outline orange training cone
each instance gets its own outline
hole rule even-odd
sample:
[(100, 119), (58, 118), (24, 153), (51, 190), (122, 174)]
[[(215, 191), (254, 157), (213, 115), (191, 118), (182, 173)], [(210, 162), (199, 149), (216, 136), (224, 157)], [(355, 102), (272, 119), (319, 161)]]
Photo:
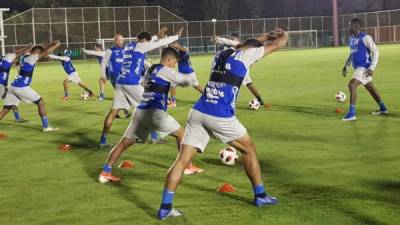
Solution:
[(337, 114), (341, 114), (345, 112), (345, 110), (341, 108), (337, 108), (335, 111)]
[(60, 144), (58, 148), (59, 150), (64, 151), (71, 151), (71, 146), (68, 144)]
[(0, 140), (3, 140), (7, 138), (7, 135), (3, 133), (0, 132)]
[(266, 109), (272, 108), (272, 104), (269, 103), (265, 103), (264, 106), (265, 110)]
[(218, 192), (227, 193), (236, 192), (236, 188), (234, 188), (231, 184), (227, 183), (224, 183), (224, 184), (220, 186), (217, 190)]
[(128, 160), (124, 160), (119, 166), (120, 168), (129, 169), (134, 167), (135, 166), (134, 163)]

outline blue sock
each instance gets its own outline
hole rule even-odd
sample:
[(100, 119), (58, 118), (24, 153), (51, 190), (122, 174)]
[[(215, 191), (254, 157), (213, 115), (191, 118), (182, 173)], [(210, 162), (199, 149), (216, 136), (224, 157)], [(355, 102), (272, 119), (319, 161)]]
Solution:
[(176, 97), (171, 97), (171, 102), (176, 102)]
[(49, 124), (48, 126), (48, 118), (47, 117), (43, 117), (41, 118), (42, 122), (42, 127), (44, 128), (48, 128)]
[(350, 105), (349, 112), (349, 113), (354, 114), (356, 113), (356, 110), (355, 105)]
[(107, 138), (105, 134), (103, 134), (101, 135), (100, 144), (105, 144), (107, 142)]
[(14, 112), (15, 121), (19, 121), (20, 120), (20, 116), (18, 111), (14, 111), (13, 114)]
[(163, 192), (162, 197), (161, 209), (166, 209), (168, 210), (172, 208), (172, 204), (175, 193), (176, 192), (173, 192), (165, 188)]
[(107, 173), (111, 173), (112, 169), (112, 167), (107, 164), (106, 163), (103, 167), (102, 171)]
[(253, 192), (254, 190), (255, 197), (258, 197), (262, 198), (266, 197), (266, 195), (265, 188), (263, 183), (256, 185), (253, 187)]
[(387, 111), (387, 107), (385, 105), (383, 101), (380, 101), (379, 103), (380, 111)]
[(69, 93), (68, 95), (68, 92), (64, 92), (64, 96), (67, 97), (68, 97)]
[(157, 140), (158, 139), (158, 135), (157, 132), (153, 131), (152, 131), (150, 135), (151, 135), (151, 139), (153, 140)]

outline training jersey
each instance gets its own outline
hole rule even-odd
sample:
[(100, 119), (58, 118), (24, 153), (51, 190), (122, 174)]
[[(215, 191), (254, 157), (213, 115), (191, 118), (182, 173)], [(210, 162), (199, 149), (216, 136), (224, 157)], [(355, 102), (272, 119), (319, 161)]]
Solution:
[(257, 48), (251, 48), (244, 50), (239, 50), (229, 49), (221, 51), (217, 53), (212, 64), (211, 75), (204, 92), (200, 98), (195, 104), (193, 108), (203, 113), (217, 117), (228, 118), (235, 115), (235, 106), (241, 84), (248, 71), (250, 66), (258, 60), (262, 58), (264, 54), (264, 47), (259, 47)]
[(111, 80), (117, 80), (118, 77), (121, 72), (123, 60), (124, 48), (115, 46), (110, 49), (107, 49), (104, 57), (101, 64), (101, 68), (102, 76), (105, 77), (109, 76)]
[(20, 65), (20, 69), (19, 73), (16, 77), (11, 85), (15, 87), (26, 87), (30, 85), (32, 81), (32, 78), (34, 70), (36, 64), (39, 59), (39, 54), (34, 54), (30, 55), (25, 55), (22, 60), (22, 64)]
[(193, 86), (194, 81), (193, 77), (189, 76), (184, 76), (179, 74), (172, 68), (165, 66), (161, 64), (155, 64), (150, 67), (144, 76), (144, 80), (142, 84), (144, 87), (144, 91), (142, 100), (138, 107), (140, 109), (158, 109), (166, 111), (168, 103), (168, 95), (170, 87), (183, 86)]
[(49, 58), (53, 59), (58, 60), (60, 61), (63, 68), (65, 72), (69, 75), (70, 75), (77, 71), (76, 70), (70, 58), (71, 57), (65, 56), (60, 56), (49, 54)]
[(178, 71), (183, 74), (190, 74), (194, 72), (194, 71), (191, 64), (189, 57), (189, 53), (185, 51), (179, 51), (180, 59), (178, 62)]
[(144, 70), (144, 62), (146, 57), (146, 53), (150, 51), (169, 44), (177, 40), (179, 36), (175, 35), (155, 41), (143, 42), (132, 42), (126, 45), (124, 49), (124, 53), (121, 73), (118, 78), (117, 83), (124, 85), (138, 85)]
[(11, 67), (12, 67), (12, 63), (16, 57), (16, 54), (12, 53), (6, 55), (0, 59), (0, 84), (7, 86)]
[(363, 32), (358, 33), (360, 34), (355, 35), (351, 35), (349, 39), (350, 54), (351, 62), (355, 70), (360, 67), (368, 69), (375, 70), (376, 66), (378, 62), (378, 57), (379, 53), (377, 48), (371, 36), (370, 36)]

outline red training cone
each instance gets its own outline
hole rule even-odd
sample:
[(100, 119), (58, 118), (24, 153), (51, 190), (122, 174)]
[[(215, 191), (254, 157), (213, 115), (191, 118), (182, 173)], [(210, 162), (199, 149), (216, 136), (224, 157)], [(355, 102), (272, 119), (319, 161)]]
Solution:
[(341, 108), (336, 108), (335, 112), (338, 114), (341, 114), (345, 112), (345, 110)]
[(134, 167), (135, 166), (134, 163), (128, 160), (124, 160), (124, 162), (123, 160), (119, 166), (120, 168), (129, 169)]
[(225, 193), (228, 192), (228, 193), (232, 192), (236, 192), (236, 188), (234, 188), (231, 184), (227, 183), (224, 183), (224, 184), (220, 186), (217, 190), (219, 192)]
[(3, 140), (7, 138), (7, 135), (3, 133), (0, 132), (0, 140)]
[(59, 150), (64, 151), (71, 151), (72, 148), (71, 147), (69, 144), (60, 144), (58, 148)]

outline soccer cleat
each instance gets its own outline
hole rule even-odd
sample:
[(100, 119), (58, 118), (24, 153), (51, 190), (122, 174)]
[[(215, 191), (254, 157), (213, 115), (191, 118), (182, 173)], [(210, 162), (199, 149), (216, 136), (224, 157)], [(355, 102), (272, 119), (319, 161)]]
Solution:
[(185, 175), (189, 175), (197, 173), (201, 173), (204, 172), (204, 169), (199, 168), (193, 165), (188, 166), (186, 169), (185, 167), (184, 173)]
[(102, 184), (104, 184), (110, 182), (119, 182), (121, 178), (116, 176), (114, 176), (109, 172), (105, 172), (103, 170), (99, 176), (98, 181)]
[(269, 196), (267, 196), (263, 198), (259, 197), (255, 197), (254, 202), (253, 200), (253, 204), (257, 207), (261, 207), (265, 205), (274, 205), (278, 203), (278, 201), (275, 197)]
[(100, 143), (99, 145), (99, 149), (103, 149), (110, 148), (114, 146), (115, 145), (107, 142), (105, 143)]
[(350, 112), (346, 114), (346, 116), (341, 120), (344, 121), (355, 121), (356, 120), (356, 116), (355, 113)]
[(161, 139), (151, 139), (150, 142), (152, 144), (163, 144), (167, 143), (167, 140)]
[(164, 220), (168, 218), (169, 217), (178, 217), (183, 215), (183, 212), (179, 210), (173, 209), (175, 208), (170, 209), (166, 210), (168, 209), (162, 209), (160, 208), (158, 212), (157, 216), (159, 220)]
[(42, 131), (45, 132), (50, 132), (57, 131), (60, 129), (58, 128), (54, 128), (50, 126), (46, 127), (48, 128), (43, 128)]
[(15, 123), (26, 123), (30, 121), (22, 118), (18, 120), (15, 120)]
[(378, 110), (373, 112), (372, 111), (372, 115), (388, 115), (389, 113), (389, 111), (387, 110)]
[(99, 96), (98, 99), (100, 101), (104, 101), (105, 99), (105, 97), (103, 96)]
[(68, 101), (69, 99), (69, 97), (67, 96), (63, 96), (59, 98), (64, 101)]

